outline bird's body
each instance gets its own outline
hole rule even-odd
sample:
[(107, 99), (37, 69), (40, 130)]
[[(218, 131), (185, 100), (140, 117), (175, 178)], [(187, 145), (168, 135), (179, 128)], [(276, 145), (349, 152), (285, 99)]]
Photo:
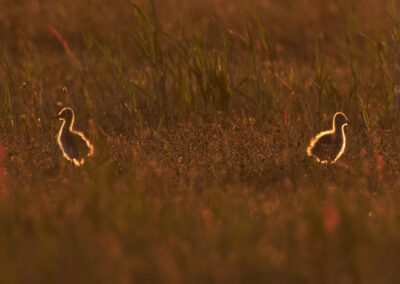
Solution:
[(308, 156), (312, 156), (319, 162), (325, 164), (332, 164), (336, 162), (340, 157), (344, 153), (346, 145), (346, 137), (344, 132), (344, 128), (348, 123), (347, 117), (343, 113), (339, 112), (334, 115), (333, 121), (333, 125), (331, 130), (321, 132), (313, 138), (311, 140), (309, 147), (307, 148), (307, 152)]
[(74, 111), (70, 108), (63, 108), (57, 117), (58, 118), (64, 121), (59, 131), (57, 140), (64, 157), (68, 160), (72, 162), (77, 166), (83, 165), (86, 156), (91, 156), (94, 150), (89, 140), (80, 132), (73, 129), (74, 121)]

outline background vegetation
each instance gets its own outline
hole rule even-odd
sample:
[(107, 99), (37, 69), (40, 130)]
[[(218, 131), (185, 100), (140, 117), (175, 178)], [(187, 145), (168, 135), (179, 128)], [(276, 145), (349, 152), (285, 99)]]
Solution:
[[(397, 283), (400, 258), (400, 199), (398, 106), (394, 87), (399, 83), (399, 17), (395, 1), (301, 0), (293, 1), (273, 0), (231, 1), (221, 0), (107, 1), (103, 0), (71, 1), (0, 0), (0, 278), (2, 283), (141, 283), (152, 282), (175, 283), (205, 282), (316, 283)], [(345, 112), (353, 124), (346, 129), (349, 147), (336, 165), (324, 167), (306, 157), (305, 150), (311, 136), (331, 126), (331, 119), (336, 110)], [(72, 106), (76, 112), (76, 127), (86, 133), (95, 146), (95, 155), (80, 169), (63, 160), (55, 138), (61, 122), (52, 119), (63, 106)]]

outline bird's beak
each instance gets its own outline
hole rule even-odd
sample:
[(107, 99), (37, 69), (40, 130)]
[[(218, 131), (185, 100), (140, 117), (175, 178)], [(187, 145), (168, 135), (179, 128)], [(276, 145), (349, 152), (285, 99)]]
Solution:
[(351, 125), (350, 121), (347, 121), (347, 124), (350, 125)]
[(59, 119), (60, 117), (60, 115), (56, 115), (58, 116), (53, 117), (53, 119)]

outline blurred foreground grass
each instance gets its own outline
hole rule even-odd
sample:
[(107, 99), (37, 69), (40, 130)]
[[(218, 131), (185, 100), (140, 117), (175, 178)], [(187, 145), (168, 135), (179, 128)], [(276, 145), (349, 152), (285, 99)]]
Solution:
[[(116, 2), (98, 1), (11, 1), (0, 0), (0, 95), (0, 283), (115, 283), (178, 282), (343, 283), (396, 283), (400, 261), (399, 130), (394, 88), (398, 81), (398, 18), (394, 1), (332, 1), (328, 3), (316, 0), (286, 1), (248, 1), (244, 3), (217, 0), (197, 1)], [(55, 140), (59, 122), (51, 119), (63, 105), (75, 108), (77, 129), (86, 132), (95, 146), (95, 155), (83, 168), (75, 168), (63, 159)], [(337, 111), (345, 112), (353, 124), (347, 128), (348, 146), (344, 155), (335, 166), (324, 167), (305, 157), (306, 145), (315, 133), (330, 127), (332, 115)]]

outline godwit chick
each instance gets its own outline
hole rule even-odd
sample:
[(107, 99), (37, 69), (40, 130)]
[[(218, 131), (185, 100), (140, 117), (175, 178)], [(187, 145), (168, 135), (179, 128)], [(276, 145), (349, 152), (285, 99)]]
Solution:
[(85, 161), (84, 156), (92, 156), (94, 149), (89, 140), (80, 132), (73, 129), (74, 121), (74, 112), (70, 107), (66, 107), (61, 110), (56, 118), (62, 120), (63, 122), (58, 134), (57, 140), (64, 157), (68, 160), (72, 162), (77, 166), (81, 166)]
[(308, 156), (312, 156), (319, 162), (325, 164), (332, 164), (336, 162), (340, 157), (344, 153), (346, 145), (346, 139), (344, 131), (344, 127), (349, 124), (347, 117), (342, 112), (338, 112), (333, 116), (332, 129), (330, 130), (324, 131), (320, 133), (311, 139), (309, 147), (307, 148), (307, 152)]

